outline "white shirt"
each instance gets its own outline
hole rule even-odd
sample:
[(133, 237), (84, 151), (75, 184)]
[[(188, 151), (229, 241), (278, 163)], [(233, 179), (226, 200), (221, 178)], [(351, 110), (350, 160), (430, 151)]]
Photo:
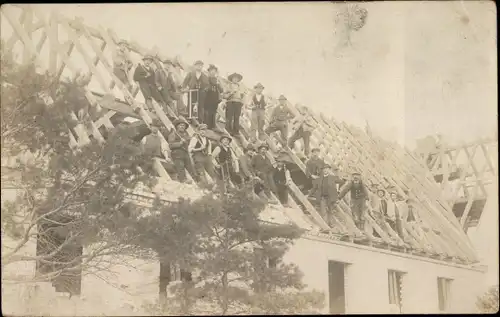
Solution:
[(257, 101), (259, 101), (260, 102), (263, 96), (261, 93), (260, 95), (258, 94), (255, 95)]
[[(197, 144), (198, 140), (201, 144), (201, 149), (196, 149), (197, 150), (203, 150), (208, 142), (206, 137), (199, 134), (196, 135), (192, 137), (188, 146), (188, 151), (190, 152), (194, 152), (192, 151), (195, 150), (196, 142)], [(209, 147), (208, 151), (211, 152), (211, 150)]]

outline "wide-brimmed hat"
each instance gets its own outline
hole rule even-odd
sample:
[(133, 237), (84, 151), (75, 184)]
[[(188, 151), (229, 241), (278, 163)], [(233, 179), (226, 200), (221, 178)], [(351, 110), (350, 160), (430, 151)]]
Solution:
[(361, 173), (357, 171), (356, 171), (352, 172), (352, 174), (353, 176), (357, 175), (361, 176)]
[(318, 148), (313, 148), (311, 151), (312, 153), (316, 152), (320, 152), (320, 149)]
[(205, 130), (209, 127), (207, 125), (202, 123), (203, 124), (200, 124), (196, 127), (200, 130)]
[(254, 89), (262, 88), (262, 89), (266, 88), (260, 83), (257, 83), (254, 87)]
[(215, 65), (211, 64), (210, 64), (207, 70), (208, 71), (210, 72), (212, 70), (218, 70), (218, 69)]
[(242, 80), (243, 76), (242, 75), (237, 73), (234, 73), (228, 76), (228, 80), (232, 82), (234, 80), (232, 79), (237, 79), (238, 82)]
[(322, 169), (331, 168), (331, 165), (329, 164), (324, 164), (322, 167)]
[(386, 192), (383, 188), (378, 188), (376, 191), (377, 195), (379, 192), (382, 192), (385, 196)]
[(201, 60), (197, 60), (194, 64), (195, 65), (199, 65), (203, 66), (204, 64)]
[(232, 141), (232, 137), (230, 135), (226, 134), (222, 134), (219, 139), (219, 140), (221, 143), (223, 139), (227, 139), (231, 142)]
[(264, 143), (260, 144), (257, 148), (259, 151), (262, 147), (263, 148), (269, 149), (269, 147), (267, 143)]
[(144, 54), (143, 60), (149, 60), (153, 61), (154, 59), (152, 55), (148, 54), (146, 54), (145, 56)]
[(279, 100), (287, 100), (287, 99), (284, 95), (280, 95), (278, 99)]
[(177, 129), (178, 125), (183, 124), (185, 124), (187, 128), (188, 124), (189, 125), (187, 121), (180, 119), (178, 119), (173, 122), (174, 127), (176, 127)]

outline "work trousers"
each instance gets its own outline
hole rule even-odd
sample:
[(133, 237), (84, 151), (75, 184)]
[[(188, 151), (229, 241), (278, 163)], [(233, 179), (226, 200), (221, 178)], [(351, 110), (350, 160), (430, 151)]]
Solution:
[(184, 182), (187, 180), (186, 171), (187, 170), (193, 178), (197, 179), (196, 174), (194, 171), (188, 152), (184, 150), (177, 149), (172, 151), (171, 156), (172, 156), (172, 160), (174, 164), (177, 175), (177, 180), (180, 182)]
[(227, 163), (221, 163), (221, 167), (217, 168), (218, 178), (218, 186), (221, 192), (225, 193), (227, 189), (230, 185), (229, 184), (230, 180), (233, 184), (233, 185), (238, 186), (242, 183), (241, 178), (239, 174), (235, 172), (234, 168), (232, 164), (225, 162)]
[(354, 221), (357, 227), (362, 231), (364, 231), (365, 213), (366, 213), (365, 206), (365, 200), (366, 199), (363, 198), (359, 199), (351, 199), (351, 210)]
[(199, 181), (206, 185), (209, 183), (205, 173), (206, 172), (215, 182), (216, 178), (214, 167), (210, 156), (200, 151), (201, 152), (194, 152), (192, 156), (196, 175)]
[(140, 80), (142, 81), (138, 81), (139, 86), (147, 105), (149, 106), (151, 104), (147, 102), (149, 101), (150, 103), (153, 98), (158, 104), (162, 104), (164, 103), (163, 98), (161, 94), (158, 90), (158, 89), (148, 82), (144, 80)]
[(288, 135), (288, 122), (286, 121), (274, 121), (269, 125), (265, 131), (265, 133), (269, 135), (271, 133), (279, 130), (281, 135), (283, 145), (287, 145)]
[(230, 134), (234, 136), (239, 134), (240, 124), (240, 118), (243, 104), (242, 103), (242, 102), (231, 101), (227, 101), (226, 104), (225, 117), (226, 115), (226, 129)]
[(277, 188), (271, 171), (267, 172), (261, 173), (256, 174), (262, 180), (263, 190), (264, 192), (270, 199), (271, 195), (272, 197), (271, 192), (277, 193)]
[(263, 140), (264, 132), (265, 118), (266, 120), (265, 113), (265, 109), (253, 109), (251, 113), (251, 137), (255, 140), (260, 139), (258, 140)]
[(285, 184), (276, 184), (276, 194), (281, 204), (286, 205), (284, 206), (288, 205), (288, 192), (289, 190), (287, 185)]
[(301, 128), (300, 128), (292, 135), (289, 141), (288, 146), (289, 148), (293, 149), (296, 141), (297, 141), (302, 138), (304, 142), (304, 153), (306, 157), (308, 157), (310, 152), (310, 139), (312, 132), (310, 131), (305, 131)]
[(402, 221), (400, 218), (396, 217), (395, 219), (387, 219), (387, 221), (393, 230), (397, 232), (401, 239), (404, 239), (404, 232), (403, 228)]
[(335, 206), (336, 200), (334, 200), (327, 196), (321, 196), (319, 202), (319, 210), (322, 217), (329, 226), (332, 227), (334, 223), (333, 218), (333, 217), (335, 210)]
[(216, 123), (217, 107), (213, 108), (213, 106), (212, 105), (209, 109), (208, 106), (205, 110), (205, 123), (207, 126), (207, 128), (212, 130), (216, 127)]

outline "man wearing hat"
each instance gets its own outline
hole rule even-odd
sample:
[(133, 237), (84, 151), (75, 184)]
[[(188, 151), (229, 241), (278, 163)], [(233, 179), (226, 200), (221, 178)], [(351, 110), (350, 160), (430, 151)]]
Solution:
[(116, 77), (125, 85), (129, 91), (132, 91), (133, 86), (130, 74), (134, 64), (130, 56), (130, 51), (127, 41), (122, 40), (118, 42), (118, 48), (114, 51), (113, 56), (113, 72)]
[(301, 139), (303, 139), (304, 145), (304, 154), (309, 157), (310, 147), (310, 138), (312, 134), (312, 133), (316, 126), (312, 119), (309, 117), (301, 119), (303, 120), (299, 127), (291, 137), (289, 141), (288, 146), (292, 149), (294, 148), (295, 142)]
[(244, 151), (244, 155), (240, 156), (238, 160), (239, 160), (240, 172), (243, 181), (248, 183), (252, 181), (254, 192), (259, 196), (264, 195), (263, 191), (264, 187), (260, 179), (256, 176), (252, 166), (252, 161), (253, 157), (257, 154), (256, 149), (252, 144), (248, 144)]
[[(177, 81), (175, 77), (175, 68), (174, 61), (170, 60), (171, 59), (167, 59), (163, 61), (164, 71), (166, 75), (166, 81), (162, 85), (168, 95), (168, 96), (164, 97), (165, 100), (172, 100), (172, 102), (175, 102), (175, 110), (174, 112), (178, 115), (187, 116), (187, 109), (185, 105), (182, 97), (182, 93), (179, 91)], [(162, 93), (165, 94), (165, 92)]]
[(188, 146), (190, 139), (188, 132), (186, 131), (188, 124), (185, 120), (178, 119), (173, 122), (175, 129), (168, 135), (168, 142), (170, 146), (171, 152), (171, 157), (173, 161), (177, 174), (177, 178), (179, 182), (188, 182), (186, 175), (186, 169), (194, 179), (197, 179), (191, 161), (188, 151)]
[(294, 117), (287, 104), (287, 100), (282, 94), (279, 99), (279, 103), (273, 110), (271, 116), (270, 123), (268, 127), (265, 131), (266, 135), (279, 130), (281, 134), (282, 142), (283, 146), (287, 146), (288, 134), (288, 121)]
[(208, 181), (205, 172), (215, 181), (216, 180), (216, 176), (212, 162), (211, 158), (212, 148), (212, 142), (206, 136), (207, 125), (201, 123), (197, 128), (197, 130), (192, 137), (188, 146), (188, 151), (192, 156), (194, 164), (194, 169), (197, 175), (197, 179), (199, 179), (204, 185), (208, 186)]
[[(177, 109), (175, 105), (173, 96), (171, 95), (171, 91), (176, 89), (173, 79), (163, 65), (167, 67), (171, 66), (171, 62), (168, 60), (162, 62), (158, 59), (154, 60), (156, 66), (155, 75), (155, 81), (157, 89), (162, 97), (162, 99), (166, 105), (168, 105), (172, 112), (177, 116), (179, 115)], [(165, 108), (166, 114), (168, 113)]]
[(313, 194), (319, 207), (320, 212), (322, 216), (329, 226), (333, 226), (333, 216), (338, 200), (338, 191), (337, 184), (343, 184), (343, 180), (338, 176), (333, 174), (330, 164), (323, 164), (321, 175), (318, 179), (318, 184)]
[(343, 198), (349, 191), (351, 195), (350, 204), (351, 202), (351, 212), (355, 223), (358, 228), (362, 231), (364, 231), (365, 215), (366, 211), (366, 207), (365, 203), (369, 198), (368, 190), (361, 180), (361, 174), (358, 172), (354, 172), (352, 175), (352, 180), (345, 185), (341, 190), (339, 194), (339, 200), (343, 199)]
[(147, 108), (151, 111), (153, 111), (152, 99), (156, 99), (154, 100), (163, 107), (164, 103), (163, 99), (158, 89), (155, 77), (156, 72), (154, 67), (153, 60), (154, 59), (152, 55), (146, 54), (143, 58), (143, 63), (145, 64), (140, 64), (136, 67), (133, 78), (138, 83), (146, 103)]
[(226, 130), (233, 136), (239, 135), (240, 124), (239, 122), (241, 114), (243, 103), (244, 94), (240, 86), (240, 82), (243, 77), (239, 73), (234, 73), (228, 76), (228, 80), (230, 81), (229, 89), (223, 95), (226, 100), (225, 113), (226, 126)]
[(264, 94), (262, 94), (264, 87), (261, 83), (257, 83), (254, 87), (255, 92), (248, 107), (251, 111), (251, 138), (254, 140), (263, 140), (264, 134), (265, 116), (265, 112), (267, 105)]
[[(198, 123), (205, 123), (204, 120), (204, 108), (205, 96), (209, 85), (209, 81), (207, 76), (202, 71), (204, 63), (199, 60), (194, 63), (194, 70), (188, 73), (185, 78), (182, 85), (182, 92), (184, 93), (189, 92), (188, 99), (188, 106), (191, 116), (197, 111), (197, 114)], [(195, 108), (196, 105), (197, 110)]]
[(315, 192), (316, 188), (317, 188), (320, 176), (321, 176), (322, 168), (325, 164), (324, 160), (319, 157), (320, 149), (318, 148), (313, 148), (312, 150), (312, 154), (310, 158), (306, 163), (306, 175), (310, 180), (312, 184), (312, 186), (311, 193)]
[(264, 192), (267, 197), (272, 203), (276, 202), (272, 198), (271, 192), (276, 192), (276, 187), (274, 182), (273, 173), (274, 168), (272, 163), (266, 154), (270, 147), (265, 143), (261, 143), (257, 149), (258, 153), (253, 156), (251, 164), (254, 171), (257, 177), (261, 179), (264, 186)]
[(230, 181), (237, 186), (241, 184), (241, 180), (239, 176), (239, 168), (238, 161), (236, 155), (232, 149), (230, 145), (232, 139), (230, 135), (223, 134), (220, 138), (220, 144), (213, 149), (212, 156), (213, 163), (218, 170), (219, 178), (219, 187), (222, 193), (225, 193), (228, 186), (230, 186)]
[(289, 189), (288, 187), (291, 182), (291, 176), (289, 171), (286, 167), (286, 158), (282, 153), (276, 160), (276, 166), (273, 170), (272, 175), (276, 189), (276, 193), (279, 200), (283, 206), (287, 207), (289, 206), (288, 201), (289, 197), (288, 193)]
[(386, 219), (389, 224), (398, 234), (403, 240), (404, 238), (403, 221), (407, 219), (408, 215), (408, 210), (405, 201), (400, 200), (398, 194), (397, 190), (393, 187), (389, 188), (390, 198), (387, 204), (387, 215)]
[(209, 78), (208, 87), (205, 99), (205, 122), (208, 128), (212, 130), (216, 128), (216, 118), (218, 106), (221, 101), (221, 94), (223, 93), (223, 89), (219, 82), (217, 77), (217, 73), (218, 69), (215, 65), (211, 64), (208, 68)]

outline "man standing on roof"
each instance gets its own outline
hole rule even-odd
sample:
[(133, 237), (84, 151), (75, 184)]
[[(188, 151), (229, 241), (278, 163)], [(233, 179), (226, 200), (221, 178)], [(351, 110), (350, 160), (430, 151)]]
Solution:
[(315, 124), (312, 119), (309, 117), (304, 119), (300, 126), (295, 132), (290, 139), (288, 145), (289, 148), (293, 149), (296, 141), (300, 140), (298, 139), (303, 139), (304, 145), (304, 152), (305, 156), (309, 156), (310, 148), (310, 138), (314, 129), (315, 129)]
[(196, 173), (194, 172), (190, 157), (188, 151), (188, 146), (190, 139), (188, 132), (186, 131), (188, 124), (185, 120), (179, 119), (174, 121), (174, 125), (175, 129), (169, 134), (168, 138), (168, 142), (170, 146), (172, 159), (176, 170), (178, 182), (182, 182), (191, 183), (186, 176), (186, 169), (190, 173), (193, 178), (196, 178)]
[[(155, 71), (155, 81), (157, 88), (161, 95), (164, 102), (171, 110), (174, 115), (177, 116), (179, 115), (176, 106), (175, 108), (174, 100), (169, 92), (174, 88), (175, 90), (175, 85), (170, 75), (166, 69), (164, 69), (163, 64), (167, 67), (168, 63), (172, 63), (167, 60), (162, 62), (155, 59), (156, 70)], [(167, 116), (169, 113), (165, 108)]]
[(113, 55), (113, 72), (116, 77), (124, 84), (129, 91), (132, 91), (133, 85), (131, 78), (131, 71), (134, 65), (132, 60), (130, 56), (130, 50), (129, 46), (127, 42), (123, 40), (118, 42), (118, 47), (115, 51)]
[(272, 193), (277, 191), (273, 176), (273, 172), (274, 168), (272, 162), (267, 156), (267, 152), (269, 149), (269, 147), (265, 142), (258, 147), (258, 153), (252, 157), (252, 167), (257, 177), (258, 177), (262, 180), (264, 187), (264, 192), (267, 197), (271, 203), (278, 203), (272, 197)]
[(332, 174), (331, 167), (329, 164), (323, 164), (321, 176), (318, 179), (318, 185), (313, 194), (315, 197), (319, 205), (319, 209), (323, 218), (331, 228), (333, 225), (333, 216), (338, 200), (338, 191), (337, 184), (342, 184), (343, 180), (336, 175)]
[(343, 198), (349, 191), (351, 194), (351, 212), (355, 223), (358, 228), (362, 231), (364, 231), (364, 227), (366, 208), (365, 202), (369, 200), (369, 196), (368, 191), (366, 187), (363, 183), (361, 179), (361, 174), (355, 171), (352, 175), (352, 180), (345, 185), (341, 190), (339, 194), (339, 200), (343, 199)]
[(240, 118), (242, 110), (244, 94), (242, 89), (240, 83), (242, 79), (242, 74), (234, 73), (228, 76), (228, 80), (230, 81), (229, 90), (223, 93), (226, 102), (225, 109), (226, 131), (233, 136), (238, 136), (240, 127)]
[(207, 125), (201, 123), (197, 128), (197, 130), (192, 137), (188, 146), (188, 151), (192, 156), (194, 164), (194, 168), (198, 178), (205, 186), (209, 186), (209, 183), (205, 174), (205, 171), (215, 182), (216, 176), (212, 162), (211, 158), (212, 148), (212, 142), (206, 137), (206, 133)]
[(218, 70), (216, 66), (211, 64), (208, 68), (209, 78), (209, 84), (206, 96), (205, 103), (205, 122), (208, 128), (212, 130), (216, 128), (216, 117), (219, 103), (221, 102), (221, 94), (223, 93), (223, 89), (218, 80), (217, 75)]
[(149, 171), (148, 172), (152, 174), (154, 168), (153, 161), (155, 158), (166, 159), (169, 157), (168, 152), (169, 147), (165, 140), (160, 135), (159, 127), (159, 122), (155, 121), (151, 126), (150, 134), (144, 137), (141, 142), (142, 147), (142, 151), (146, 156), (146, 166)]
[(230, 186), (230, 181), (237, 186), (241, 184), (241, 180), (238, 174), (239, 172), (239, 168), (238, 161), (236, 155), (232, 149), (230, 145), (232, 138), (228, 135), (223, 134), (220, 138), (220, 144), (213, 149), (212, 155), (213, 165), (217, 168), (219, 176), (219, 187), (222, 193), (225, 193), (227, 188)]
[(264, 127), (266, 119), (266, 109), (267, 105), (264, 94), (262, 94), (264, 87), (261, 83), (257, 83), (254, 87), (255, 92), (248, 107), (251, 111), (251, 137), (254, 142), (258, 139), (262, 141), (264, 136)]
[(287, 104), (287, 99), (282, 94), (279, 99), (279, 103), (273, 110), (271, 116), (270, 123), (268, 127), (264, 132), (269, 135), (271, 133), (280, 130), (281, 136), (283, 146), (287, 146), (288, 134), (288, 124), (290, 119), (294, 118), (293, 114), (290, 110)]
[(289, 186), (291, 183), (291, 178), (290, 173), (286, 167), (285, 160), (284, 156), (281, 156), (276, 159), (276, 165), (273, 170), (272, 176), (276, 187), (276, 193), (281, 204), (285, 207), (289, 207), (289, 198), (288, 196)]
[(310, 159), (306, 162), (306, 176), (310, 179), (312, 184), (312, 188), (310, 192), (311, 193), (315, 192), (318, 185), (319, 180), (322, 170), (322, 168), (325, 164), (324, 160), (319, 157), (320, 149), (318, 148), (313, 148), (312, 151), (312, 155)]
[(176, 102), (176, 114), (182, 116), (187, 117), (188, 113), (187, 114), (187, 109), (182, 97), (182, 93), (179, 91), (177, 83), (174, 74), (175, 66), (173, 61), (168, 59), (163, 61), (164, 66), (167, 76), (166, 86), (163, 88), (167, 91), (169, 98)]
[(143, 59), (144, 64), (139, 64), (136, 68), (133, 76), (134, 80), (138, 82), (140, 88), (146, 103), (148, 109), (153, 112), (154, 110), (152, 100), (153, 98), (162, 107), (164, 103), (162, 96), (158, 90), (157, 84), (155, 78), (155, 72), (152, 55), (145, 55)]
[(408, 214), (406, 205), (404, 201), (400, 201), (396, 189), (392, 188), (390, 191), (390, 199), (387, 205), (387, 221), (390, 225), (398, 234), (404, 240), (403, 219), (407, 218)]
[(265, 196), (263, 192), (264, 187), (260, 179), (256, 176), (252, 166), (252, 160), (256, 153), (256, 149), (252, 144), (248, 144), (248, 145), (244, 150), (244, 155), (240, 156), (238, 160), (240, 168), (240, 173), (242, 176), (243, 181), (247, 183), (251, 183), (254, 191), (256, 195), (260, 197)]
[[(190, 95), (191, 100), (190, 108), (195, 102), (197, 105), (197, 115), (198, 123), (205, 123), (204, 120), (205, 113), (204, 112), (204, 105), (206, 93), (209, 85), (209, 80), (207, 76), (202, 72), (204, 63), (199, 60), (195, 62), (193, 71), (188, 73), (185, 78), (182, 85), (182, 91), (185, 93), (191, 90)], [(195, 109), (190, 109), (192, 115), (195, 111)]]

